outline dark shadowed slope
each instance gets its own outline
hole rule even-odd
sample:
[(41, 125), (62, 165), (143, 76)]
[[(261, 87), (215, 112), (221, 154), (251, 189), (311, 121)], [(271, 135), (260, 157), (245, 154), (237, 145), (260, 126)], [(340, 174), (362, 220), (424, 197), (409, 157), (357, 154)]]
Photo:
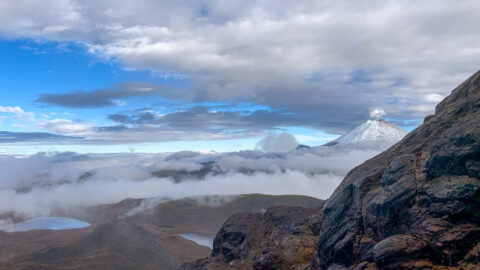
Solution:
[[(451, 95), (438, 104), (435, 114), (426, 118), (424, 124), (409, 134), (400, 142), (381, 154), (369, 160), (351, 171), (324, 206), (320, 232), (317, 236), (316, 254), (309, 266), (296, 265), (294, 269), (472, 269), (480, 269), (480, 70), (453, 91)], [(231, 217), (218, 234), (211, 258), (184, 265), (182, 269), (220, 269), (226, 265), (234, 269), (289, 269), (289, 262), (285, 260), (279, 265), (278, 258), (282, 256), (264, 257), (265, 254), (283, 254), (283, 240), (294, 241), (296, 235), (290, 233), (278, 234), (276, 239), (269, 242), (270, 235), (266, 233), (267, 239), (242, 228), (253, 220), (254, 224), (268, 224), (270, 217), (251, 216), (247, 218)], [(292, 223), (289, 210), (283, 213), (288, 221), (284, 224), (275, 223), (274, 227), (278, 229)], [(236, 256), (225, 256), (224, 247), (233, 251)], [(227, 233), (230, 227), (240, 228), (230, 237)], [(296, 221), (301, 223), (309, 219), (303, 215)], [(270, 263), (257, 264), (260, 257)], [(265, 249), (252, 248), (263, 244), (267, 242)], [(303, 253), (299, 251), (297, 257), (302, 257)], [(245, 237), (236, 237), (240, 232)], [(304, 234), (300, 233), (299, 242)], [(319, 211), (313, 214), (319, 216)]]

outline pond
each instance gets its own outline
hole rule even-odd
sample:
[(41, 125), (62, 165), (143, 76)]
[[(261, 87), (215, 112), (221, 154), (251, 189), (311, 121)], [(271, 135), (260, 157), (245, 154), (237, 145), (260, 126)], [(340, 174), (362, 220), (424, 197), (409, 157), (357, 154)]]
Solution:
[(8, 229), (7, 232), (21, 232), (33, 230), (62, 230), (82, 228), (89, 227), (90, 225), (89, 223), (79, 220), (70, 218), (62, 217), (37, 217), (35, 218), (29, 219), (22, 222), (16, 223), (14, 228)]
[(213, 241), (215, 236), (213, 235), (210, 236), (206, 235), (201, 235), (193, 233), (184, 233), (182, 234), (178, 234), (182, 237), (189, 240), (193, 241), (198, 244), (204, 246), (206, 246), (212, 249), (213, 247)]

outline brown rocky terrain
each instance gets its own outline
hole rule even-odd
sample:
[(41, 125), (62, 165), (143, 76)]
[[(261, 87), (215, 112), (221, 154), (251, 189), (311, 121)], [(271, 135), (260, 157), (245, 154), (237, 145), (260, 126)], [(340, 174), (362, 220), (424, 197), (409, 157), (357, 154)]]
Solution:
[(252, 214), (246, 213), (234, 215), (227, 221), (217, 235), (214, 241), (213, 258), (202, 259), (190, 264), (183, 265), (181, 269), (303, 269), (308, 266), (315, 254), (315, 247), (322, 220), (322, 213), (321, 208), (281, 207), (271, 207), (266, 212)]
[[(204, 235), (214, 235), (230, 215), (241, 212), (249, 212), (254, 213), (276, 205), (285, 205), (307, 207), (319, 207), (324, 201), (304, 196), (273, 196), (256, 194), (234, 196), (219, 201), (219, 196), (208, 196), (200, 198), (190, 198), (154, 204), (149, 208), (141, 208), (143, 199), (130, 199), (115, 204), (98, 206), (80, 211), (69, 211), (69, 216), (90, 222), (92, 226), (87, 228), (56, 231), (42, 230), (9, 233), (0, 231), (0, 270), (41, 269), (49, 270), (58, 269), (176, 269), (184, 262), (208, 256), (212, 249), (181, 237), (180, 233), (194, 233)], [(132, 215), (125, 215), (133, 209), (140, 209)]]
[[(231, 217), (217, 234), (211, 257), (183, 265), (181, 269), (328, 269), (480, 269), (480, 71), (459, 86), (437, 106), (434, 115), (426, 117), (423, 124), (389, 149), (352, 170), (321, 209), (313, 209), (302, 211), (297, 208), (270, 209), (264, 214), (245, 214)], [(310, 252), (309, 240), (316, 238), (316, 251)]]

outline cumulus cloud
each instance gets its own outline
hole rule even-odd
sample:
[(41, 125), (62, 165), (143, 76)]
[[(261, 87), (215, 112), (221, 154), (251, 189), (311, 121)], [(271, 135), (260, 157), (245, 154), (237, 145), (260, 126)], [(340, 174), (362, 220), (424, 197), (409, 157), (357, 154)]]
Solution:
[(53, 132), (64, 134), (77, 136), (80, 135), (86, 135), (90, 132), (93, 127), (91, 124), (82, 121), (76, 120), (78, 121), (74, 121), (67, 119), (54, 119), (50, 120), (46, 120), (36, 124), (40, 127)]
[(373, 119), (378, 120), (383, 118), (386, 114), (386, 112), (384, 110), (380, 109), (373, 109), (370, 113), (370, 118)]
[(297, 142), (294, 136), (288, 133), (284, 132), (283, 133), (277, 134), (272, 133), (268, 135), (259, 141), (257, 147), (262, 150), (268, 152), (288, 152), (296, 148)]
[[(432, 112), (439, 96), (444, 96), (477, 69), (480, 58), (479, 2), (474, 0), (455, 2), (431, 0), (419, 3), (412, 1), (301, 1), (228, 1), (213, 0), (208, 2), (143, 0), (140, 5), (107, 1), (44, 0), (34, 2), (21, 0), (0, 4), (0, 35), (10, 37), (30, 37), (61, 41), (72, 41), (84, 44), (92, 54), (104, 59), (118, 61), (127, 69), (147, 69), (158, 75), (188, 78), (190, 85), (185, 91), (172, 91), (155, 87), (157, 94), (172, 98), (181, 98), (191, 101), (253, 102), (316, 119), (316, 125), (326, 130), (341, 133), (368, 118), (371, 107), (385, 109), (391, 118), (406, 119), (420, 118)], [(44, 94), (37, 99), (42, 103), (73, 107), (111, 106), (117, 99), (143, 95), (140, 91), (114, 89), (60, 94)]]
[(34, 113), (30, 112), (25, 112), (21, 107), (17, 106), (13, 107), (9, 106), (0, 106), (0, 112), (6, 113), (10, 113), (15, 115), (18, 119), (25, 120), (32, 120), (34, 117)]

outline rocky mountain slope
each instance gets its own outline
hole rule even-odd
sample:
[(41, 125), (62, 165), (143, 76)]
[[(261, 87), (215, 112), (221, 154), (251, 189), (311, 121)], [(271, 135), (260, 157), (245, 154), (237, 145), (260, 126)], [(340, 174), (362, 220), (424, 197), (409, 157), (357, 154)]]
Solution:
[(321, 225), (322, 215), (321, 207), (308, 209), (299, 207), (273, 207), (261, 213), (248, 213), (238, 214), (229, 218), (217, 235), (214, 241), (213, 258), (207, 258), (199, 260), (191, 264), (185, 264), (179, 269), (240, 269), (244, 270), (251, 269), (303, 269), (308, 265), (315, 255), (315, 247)]
[[(311, 216), (317, 216), (314, 226), (306, 225), (310, 217), (302, 216), (292, 219), (293, 208), (283, 210), (282, 214), (273, 218), (279, 222), (270, 222), (271, 217), (250, 215), (230, 218), (216, 236), (212, 257), (194, 263), (182, 265), (182, 269), (369, 269), (479, 269), (480, 264), (480, 71), (459, 86), (436, 107), (435, 115), (426, 117), (423, 124), (389, 149), (352, 170), (321, 209), (312, 210)], [(311, 262), (291, 265), (291, 261), (282, 259), (287, 253), (289, 257), (305, 258), (305, 253), (300, 249), (294, 248), (294, 255), (280, 243), (300, 241), (312, 232), (317, 240), (315, 254)], [(268, 230), (281, 232), (273, 236), (267, 232), (264, 237), (250, 231)], [(294, 224), (305, 224), (304, 230), (296, 233)]]

